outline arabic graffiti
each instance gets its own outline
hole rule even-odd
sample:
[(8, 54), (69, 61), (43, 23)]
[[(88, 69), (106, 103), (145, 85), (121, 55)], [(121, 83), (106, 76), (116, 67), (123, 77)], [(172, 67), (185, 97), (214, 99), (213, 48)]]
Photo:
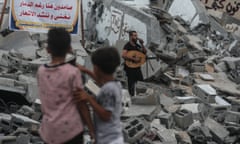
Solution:
[[(64, 27), (66, 26), (73, 30), (73, 26), (77, 23), (79, 12), (79, 0), (67, 0), (69, 1), (61, 0), (53, 0), (49, 1), (35, 0), (12, 0), (11, 7), (11, 15), (16, 22), (16, 26), (19, 27), (24, 28), (28, 26), (32, 28), (33, 27), (38, 27), (38, 28), (44, 25), (50, 27), (55, 26), (53, 27), (59, 26)], [(45, 28), (42, 29), (46, 29), (46, 27)]]
[(239, 8), (240, 10), (240, 0), (200, 0), (205, 6), (207, 9), (211, 9), (217, 11), (225, 12), (229, 14), (229, 15), (239, 19), (240, 17)]
[(124, 22), (122, 30), (121, 36), (122, 38), (126, 37), (124, 38), (128, 37), (129, 34), (128, 33), (130, 29), (130, 27), (128, 23), (129, 22)]
[(115, 33), (116, 34), (120, 32), (121, 28), (121, 24), (123, 15), (122, 12), (116, 11), (117, 10), (112, 10), (112, 15), (111, 13), (112, 17), (111, 15), (112, 22), (111, 23), (111, 28), (114, 34)]

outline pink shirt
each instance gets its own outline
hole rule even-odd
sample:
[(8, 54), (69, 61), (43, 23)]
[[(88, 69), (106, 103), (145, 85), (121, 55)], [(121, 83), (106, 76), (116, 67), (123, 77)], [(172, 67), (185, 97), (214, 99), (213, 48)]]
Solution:
[(83, 126), (81, 118), (76, 106), (73, 100), (73, 91), (79, 88), (83, 88), (82, 84), (80, 71), (75, 67), (69, 64), (58, 65), (60, 66), (50, 67), (45, 65), (41, 66), (38, 70), (38, 76), (37, 74), (38, 81), (39, 95), (41, 102), (41, 106), (43, 114), (40, 130), (40, 134), (44, 141), (50, 144), (60, 144), (65, 142), (71, 139), (83, 131)]

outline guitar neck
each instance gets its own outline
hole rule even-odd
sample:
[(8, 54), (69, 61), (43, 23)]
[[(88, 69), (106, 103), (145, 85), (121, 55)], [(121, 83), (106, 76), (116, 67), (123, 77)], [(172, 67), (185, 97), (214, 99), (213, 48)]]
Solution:
[(154, 56), (147, 56), (146, 58), (147, 60), (150, 59), (148, 60), (154, 59), (158, 59), (158, 57)]

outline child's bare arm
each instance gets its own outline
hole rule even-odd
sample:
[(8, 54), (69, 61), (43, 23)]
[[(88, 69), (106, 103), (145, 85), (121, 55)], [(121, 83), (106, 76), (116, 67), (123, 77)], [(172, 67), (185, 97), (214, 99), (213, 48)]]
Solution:
[(77, 64), (77, 68), (82, 72), (87, 74), (92, 78), (95, 80), (96, 80), (96, 77), (92, 71), (79, 64)]
[(86, 92), (84, 90), (80, 90), (76, 92), (75, 91), (75, 95), (77, 95), (76, 97), (78, 98), (77, 101), (88, 101), (97, 115), (104, 121), (109, 121), (111, 117), (112, 113), (109, 111), (108, 111), (102, 107), (102, 106), (97, 103), (93, 96), (91, 96)]
[(84, 102), (78, 102), (78, 108), (83, 121), (87, 126), (89, 130), (89, 133), (92, 139), (95, 139), (94, 130), (93, 124), (91, 118), (89, 109), (86, 103)]
[(100, 105), (99, 105), (93, 97), (89, 96), (89, 99), (88, 100), (90, 104), (93, 108), (96, 114), (104, 121), (109, 121), (111, 117), (112, 113), (109, 111), (108, 111), (105, 109)]

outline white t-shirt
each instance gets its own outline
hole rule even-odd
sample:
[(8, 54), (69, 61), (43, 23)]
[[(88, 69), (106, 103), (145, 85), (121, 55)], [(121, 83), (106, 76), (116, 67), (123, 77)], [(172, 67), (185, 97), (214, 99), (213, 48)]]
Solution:
[(101, 87), (99, 94), (96, 97), (97, 102), (105, 109), (111, 112), (112, 114), (111, 119), (108, 121), (102, 121), (95, 113), (94, 118), (96, 134), (96, 138), (97, 144), (110, 144), (117, 139), (119, 139), (123, 142), (119, 142), (116, 144), (124, 144), (123, 139), (122, 131), (122, 127), (120, 118), (122, 109), (122, 90), (120, 82), (114, 81), (110, 81)]

